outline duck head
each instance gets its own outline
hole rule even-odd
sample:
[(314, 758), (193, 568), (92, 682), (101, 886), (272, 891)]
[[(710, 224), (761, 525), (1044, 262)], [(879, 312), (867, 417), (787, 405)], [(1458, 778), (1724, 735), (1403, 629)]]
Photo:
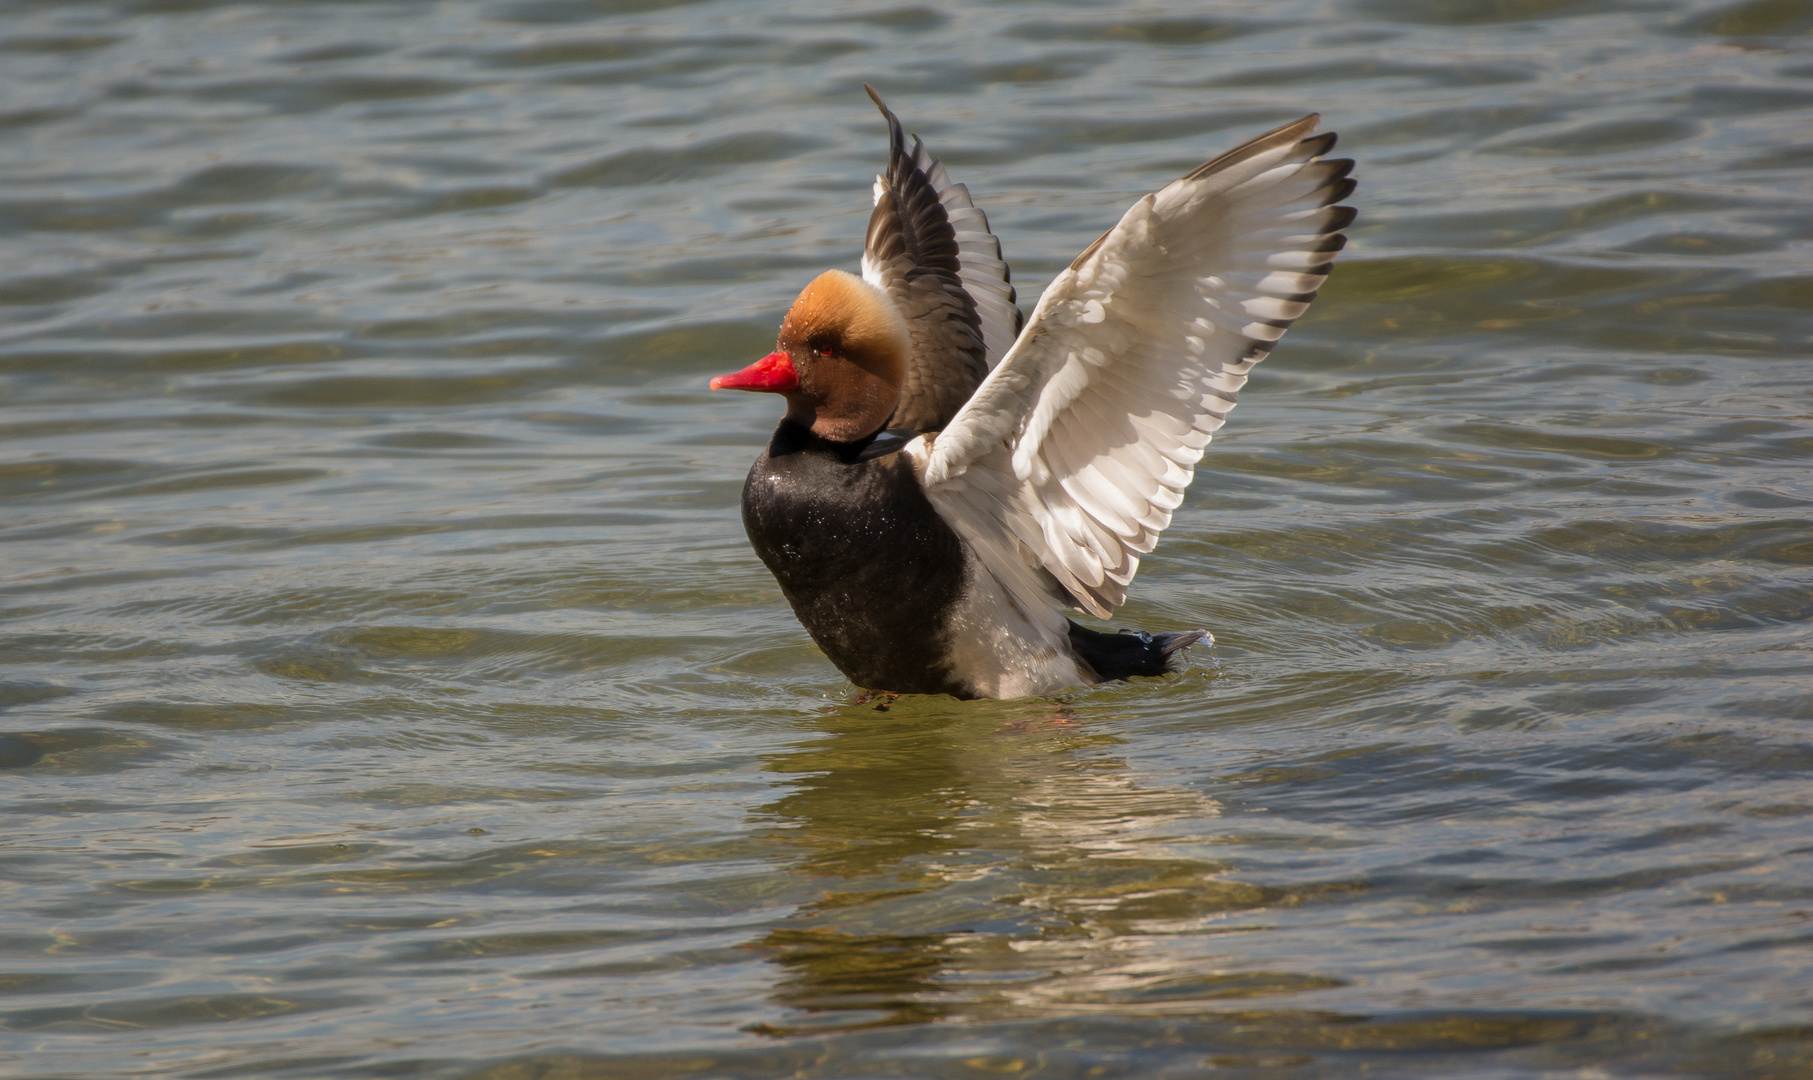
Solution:
[(741, 371), (711, 379), (710, 387), (781, 393), (788, 402), (787, 419), (830, 441), (853, 442), (879, 431), (897, 406), (910, 349), (908, 330), (893, 302), (884, 293), (850, 273), (833, 270), (820, 275), (803, 290), (783, 319), (775, 351)]

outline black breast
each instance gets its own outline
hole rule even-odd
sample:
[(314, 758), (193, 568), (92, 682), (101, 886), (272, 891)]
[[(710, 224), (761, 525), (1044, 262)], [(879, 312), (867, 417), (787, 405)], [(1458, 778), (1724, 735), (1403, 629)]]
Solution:
[(909, 693), (943, 693), (971, 697), (945, 670), (948, 618), (963, 586), (964, 554), (961, 542), (926, 499), (906, 457), (899, 452), (867, 461), (855, 460), (865, 444), (839, 444), (820, 439), (798, 425), (784, 422), (749, 473), (742, 499), (744, 523), (753, 547), (776, 577), (798, 618), (833, 663), (860, 688)]

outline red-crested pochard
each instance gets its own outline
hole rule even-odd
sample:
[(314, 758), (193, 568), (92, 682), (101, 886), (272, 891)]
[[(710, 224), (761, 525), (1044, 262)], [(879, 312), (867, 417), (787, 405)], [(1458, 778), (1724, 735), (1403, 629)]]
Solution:
[(742, 507), (747, 534), (813, 639), (847, 678), (867, 690), (1007, 698), (1166, 670), (1172, 655), (1207, 632), (1103, 633), (1069, 621), (1069, 608), (1108, 618), (1179, 504), (1212, 433), (1221, 427), (1250, 371), (1315, 297), (1356, 213), (1338, 203), (1354, 190), (1349, 159), (1326, 160), (1336, 135), (1314, 135), (1316, 115), (1261, 135), (1142, 199), (1049, 284), (1027, 321), (1018, 310), (1008, 268), (982, 211), (915, 137), (909, 148), (902, 126), (870, 87), (891, 131), (887, 172), (878, 178), (859, 276), (830, 269), (806, 286), (781, 323), (776, 351), (711, 386), (782, 394), (788, 411), (745, 482)]

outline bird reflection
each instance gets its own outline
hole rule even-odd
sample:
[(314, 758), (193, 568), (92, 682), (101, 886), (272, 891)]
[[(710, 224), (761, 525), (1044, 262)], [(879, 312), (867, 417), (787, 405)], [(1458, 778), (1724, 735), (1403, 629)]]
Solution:
[(886, 702), (859, 701), (828, 711), (817, 725), (823, 733), (770, 758), (767, 768), (786, 779), (787, 794), (756, 812), (797, 854), (794, 871), (817, 879), (823, 892), (756, 944), (781, 970), (775, 999), (790, 1010), (789, 1023), (754, 1028), (776, 1036), (913, 1023), (953, 1016), (1002, 1017), (1063, 1006), (1156, 1007), (1305, 988), (1304, 976), (1217, 973), (1220, 960), (1204, 943), (1235, 929), (1239, 913), (1295, 901), (1293, 893), (1225, 879), (1226, 865), (1189, 852), (1212, 830), (1218, 807), (1205, 795), (1143, 783), (1114, 751), (1122, 741), (1049, 702), (962, 703), (913, 696)]

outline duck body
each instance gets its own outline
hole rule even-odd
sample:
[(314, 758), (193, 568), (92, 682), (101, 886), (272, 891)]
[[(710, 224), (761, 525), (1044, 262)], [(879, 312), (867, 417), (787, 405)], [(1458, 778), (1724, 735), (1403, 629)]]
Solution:
[(781, 395), (788, 411), (744, 484), (741, 510), (748, 537), (812, 639), (850, 680), (866, 690), (995, 699), (1050, 693), (1080, 684), (1166, 672), (1182, 648), (1208, 637), (1206, 630), (1109, 634), (1073, 622), (1067, 610), (1108, 618), (1180, 502), (1212, 433), (1222, 425), (1250, 371), (1314, 297), (1355, 214), (1337, 202), (1352, 192), (1351, 161), (1323, 159), (1335, 136), (1314, 134), (1314, 115), (1261, 135), (1142, 199), (1051, 282), (1028, 319), (1018, 308), (1006, 263), (984, 215), (916, 138), (909, 149), (901, 124), (870, 88), (890, 127), (890, 164), (878, 179), (859, 277), (832, 269), (808, 283), (783, 320), (774, 353), (710, 385)]
[(965, 546), (928, 501), (907, 457), (897, 452), (864, 460), (859, 457), (873, 441), (836, 442), (816, 436), (806, 427), (784, 420), (750, 471), (742, 495), (743, 522), (752, 547), (773, 574), (800, 621), (826, 656), (858, 686), (900, 692), (977, 697), (954, 677), (948, 662), (951, 616), (963, 592), (966, 566)]
[(836, 442), (818, 437), (804, 426), (784, 420), (748, 474), (742, 497), (743, 522), (751, 545), (776, 579), (800, 622), (827, 657), (857, 685), (899, 693), (946, 694), (963, 699), (1019, 697), (1107, 679), (1164, 674), (1171, 654), (1201, 638), (1201, 631), (1105, 634), (1067, 620), (1066, 649), (1037, 646), (1037, 627), (1018, 617), (974, 555), (927, 498), (910, 456), (901, 451), (865, 457), (876, 441)]

